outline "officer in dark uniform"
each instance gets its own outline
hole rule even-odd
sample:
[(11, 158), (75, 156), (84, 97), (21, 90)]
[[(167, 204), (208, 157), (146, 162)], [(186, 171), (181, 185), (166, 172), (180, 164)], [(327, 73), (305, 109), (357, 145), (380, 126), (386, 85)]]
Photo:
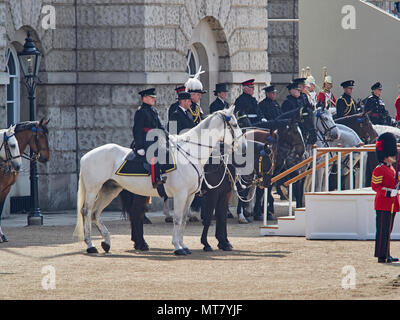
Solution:
[(306, 93), (305, 94), (306, 88), (306, 83), (305, 85), (306, 78), (296, 78), (298, 79), (294, 79), (292, 82), (297, 84), (300, 91), (299, 103), (302, 107), (306, 107), (310, 110), (312, 110), (314, 109), (311, 104)]
[[(388, 120), (390, 117), (386, 109), (385, 110), (385, 105), (381, 97), (382, 91), (382, 86), (380, 82), (377, 82), (371, 87), (372, 95), (368, 97), (365, 106), (365, 112), (370, 112), (369, 116), (371, 121), (375, 125), (384, 125), (388, 124)], [(389, 121), (389, 124), (391, 124), (391, 121)]]
[[(179, 101), (173, 103), (170, 107), (168, 111), (168, 120), (169, 120), (173, 112), (175, 111), (179, 104)], [(179, 96), (179, 93), (184, 92), (186, 88), (184, 87), (186, 86), (180, 86), (175, 89), (177, 95)]]
[(266, 94), (266, 98), (259, 103), (259, 108), (261, 111), (264, 117), (268, 120), (274, 120), (279, 117), (282, 113), (279, 103), (276, 100), (276, 93), (277, 91), (273, 85), (271, 85), (264, 88), (262, 89), (264, 90)]
[(189, 111), (190, 111), (193, 117), (193, 120), (196, 126), (198, 124), (205, 118), (203, 111), (200, 106), (200, 102), (202, 97), (202, 94), (207, 93), (201, 88), (193, 88), (195, 89), (190, 88), (190, 83), (189, 86), (187, 84), (186, 90), (191, 96), (192, 103)]
[(214, 95), (217, 97), (215, 101), (210, 105), (210, 114), (211, 114), (217, 111), (222, 110), (226, 108), (229, 108), (229, 104), (225, 101), (226, 97), (228, 91), (226, 87), (226, 84), (216, 84), (216, 88), (214, 91)]
[[(155, 88), (152, 88), (139, 92), (142, 98), (142, 104), (135, 113), (133, 131), (134, 142), (132, 144), (137, 155), (143, 157), (144, 161), (147, 161), (146, 154), (147, 149), (155, 142), (153, 141), (146, 141), (146, 135), (153, 129), (165, 130), (160, 121), (157, 113), (154, 108), (156, 96)], [(165, 183), (166, 179), (161, 179), (160, 174), (160, 166), (158, 161), (154, 161), (157, 156), (157, 151), (152, 160), (152, 165), (154, 165), (155, 174), (152, 178), (153, 187), (156, 188), (161, 184)]]
[(287, 113), (287, 112), (301, 108), (303, 105), (300, 98), (301, 94), (301, 90), (298, 85), (298, 83), (292, 82), (287, 87), (289, 91), (290, 95), (289, 94), (284, 102), (283, 101), (282, 108), (282, 113)]
[(243, 93), (236, 99), (235, 104), (235, 108), (234, 112), (238, 121), (239, 126), (243, 128), (246, 127), (251, 127), (262, 120), (263, 117), (258, 107), (257, 100), (253, 97), (254, 93), (254, 83), (255, 79), (251, 79), (242, 83), (243, 89)]
[(171, 115), (168, 125), (168, 130), (170, 131), (173, 125), (176, 126), (178, 135), (183, 131), (181, 130), (190, 129), (196, 126), (193, 120), (193, 117), (189, 109), (192, 103), (190, 93), (185, 92), (181, 92), (178, 97), (178, 106), (175, 111)]
[(354, 80), (349, 80), (342, 83), (341, 84), (342, 88), (343, 86), (344, 94), (337, 100), (336, 107), (337, 109), (336, 118), (340, 118), (352, 115), (357, 113), (356, 103), (352, 97), (352, 94), (355, 82)]

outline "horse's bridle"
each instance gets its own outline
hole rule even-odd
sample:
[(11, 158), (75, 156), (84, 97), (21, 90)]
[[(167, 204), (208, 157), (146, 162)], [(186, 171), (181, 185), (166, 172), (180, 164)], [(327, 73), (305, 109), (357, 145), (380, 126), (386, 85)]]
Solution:
[(326, 139), (326, 135), (332, 131), (333, 129), (337, 128), (337, 126), (336, 124), (331, 127), (328, 126), (325, 121), (321, 116), (321, 115), (317, 110), (316, 120), (318, 124), (318, 119), (321, 123), (323, 127), (324, 131), (325, 132), (320, 132), (322, 131), (318, 130), (321, 135), (324, 142), (331, 141), (331, 140)]
[(46, 134), (46, 131), (38, 125), (33, 127), (32, 126), (31, 130), (33, 133), (31, 137), (28, 142), (28, 144), (33, 139), (37, 150), (36, 152), (32, 150), (32, 156), (31, 156), (24, 152), (21, 156), (23, 158), (30, 161), (34, 161), (38, 159), (40, 155), (41, 151), (49, 151), (49, 148), (41, 148), (37, 134), (39, 132)]
[(7, 166), (12, 168), (11, 171), (14, 171), (12, 164), (10, 164), (13, 160), (18, 158), (22, 157), (22, 155), (14, 156), (12, 156), (10, 148), (8, 144), (9, 139), (15, 136), (15, 134), (10, 135), (12, 136), (7, 136), (6, 132), (4, 132), (4, 135), (2, 144), (0, 147), (0, 151), (4, 148), (6, 159), (1, 159), (0, 157), (0, 168), (2, 167), (2, 163), (5, 163)]

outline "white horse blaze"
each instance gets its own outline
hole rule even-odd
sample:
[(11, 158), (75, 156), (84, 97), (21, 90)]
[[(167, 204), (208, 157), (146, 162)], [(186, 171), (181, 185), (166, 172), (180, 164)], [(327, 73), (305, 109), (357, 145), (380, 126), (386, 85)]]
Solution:
[[(178, 164), (177, 170), (168, 173), (165, 188), (167, 195), (174, 198), (174, 218), (173, 243), (176, 250), (184, 249), (183, 237), (189, 206), (196, 192), (200, 189), (204, 171), (203, 169), (213, 149), (219, 142), (224, 140), (229, 145), (238, 140), (244, 146), (246, 141), (233, 115), (234, 105), (229, 109), (220, 111), (210, 116), (193, 129), (180, 136), (170, 136), (171, 149)], [(74, 233), (80, 240), (84, 239), (90, 249), (92, 247), (90, 233), (91, 219), (94, 212), (94, 221), (101, 231), (106, 243), (110, 244), (109, 234), (104, 225), (98, 220), (101, 213), (104, 209), (119, 193), (123, 188), (138, 195), (159, 197), (157, 190), (153, 188), (150, 177), (131, 177), (119, 176), (115, 174), (122, 163), (131, 150), (114, 144), (108, 144), (93, 150), (82, 157), (77, 202), (77, 223)], [(193, 152), (190, 157), (192, 164), (187, 161), (187, 155), (177, 150), (177, 143), (184, 150)], [(226, 122), (226, 116), (232, 117), (228, 126)], [(103, 188), (107, 181), (113, 181), (114, 183)], [(82, 215), (82, 207), (87, 211), (87, 216)], [(200, 145), (203, 141), (210, 141), (205, 145)], [(197, 158), (200, 161), (194, 162)]]

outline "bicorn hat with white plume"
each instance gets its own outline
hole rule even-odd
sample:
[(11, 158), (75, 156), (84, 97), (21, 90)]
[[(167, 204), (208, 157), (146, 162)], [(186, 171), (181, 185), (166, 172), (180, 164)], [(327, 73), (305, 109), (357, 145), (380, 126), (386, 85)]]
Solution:
[(186, 91), (186, 92), (193, 93), (201, 93), (203, 94), (208, 92), (203, 90), (203, 86), (200, 80), (199, 79), (201, 74), (205, 73), (205, 71), (201, 71), (202, 67), (200, 66), (199, 70), (193, 78), (189, 78), (187, 82), (185, 83)]

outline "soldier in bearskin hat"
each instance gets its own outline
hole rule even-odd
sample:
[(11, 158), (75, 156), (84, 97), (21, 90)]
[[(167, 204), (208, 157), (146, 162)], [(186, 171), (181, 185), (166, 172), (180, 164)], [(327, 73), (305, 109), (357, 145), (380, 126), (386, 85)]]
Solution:
[(375, 253), (379, 263), (387, 263), (396, 262), (399, 260), (390, 256), (390, 237), (393, 227), (394, 220), (396, 212), (399, 212), (398, 175), (392, 166), (396, 162), (397, 154), (397, 142), (395, 137), (391, 132), (386, 132), (379, 137), (376, 143), (376, 153), (379, 163), (373, 172), (371, 184), (372, 188), (376, 193), (374, 207), (376, 211), (376, 230)]

